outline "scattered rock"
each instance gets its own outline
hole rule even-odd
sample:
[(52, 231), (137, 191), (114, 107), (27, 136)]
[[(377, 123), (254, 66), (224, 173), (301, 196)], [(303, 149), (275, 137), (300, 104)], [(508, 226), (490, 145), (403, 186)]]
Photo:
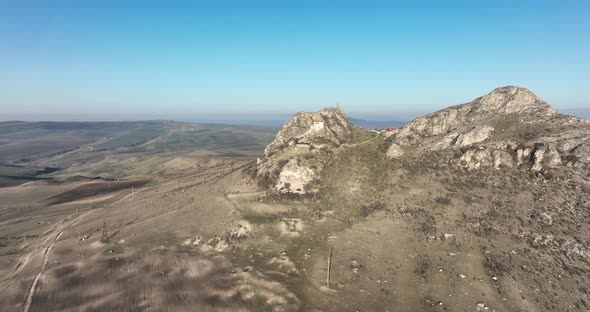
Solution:
[[(252, 227), (250, 223), (244, 220), (240, 221), (231, 228), (225, 232), (223, 236), (214, 237), (208, 240), (207, 243), (201, 246), (201, 250), (205, 252), (211, 251), (212, 249), (218, 252), (221, 252), (237, 242), (250, 236), (251, 235)], [(200, 236), (199, 239), (197, 246), (200, 242)], [(192, 243), (195, 244), (196, 240)]]
[(446, 233), (443, 235), (444, 239), (449, 240), (455, 239), (455, 235), (453, 234)]
[(358, 274), (360, 269), (363, 267), (361, 263), (357, 260), (353, 259), (355, 260), (352, 260), (350, 266), (354, 274)]
[(279, 268), (278, 269), (288, 274), (292, 274), (295, 275), (299, 274), (299, 270), (296, 267), (294, 263), (290, 260), (288, 256), (280, 256), (278, 257), (274, 257), (269, 260), (268, 264), (271, 265), (275, 265)]
[(303, 231), (304, 225), (303, 221), (301, 219), (295, 218), (285, 218), (280, 220), (279, 224), (279, 228), (281, 232), (282, 235), (293, 236), (299, 236), (302, 231)]
[(301, 304), (298, 298), (292, 293), (281, 283), (268, 279), (263, 273), (256, 271), (249, 271), (247, 272), (243, 272), (235, 273), (234, 276), (238, 282), (237, 292), (240, 299), (245, 302), (259, 304), (263, 303), (271, 307), (273, 311), (295, 311), (299, 310)]
[(198, 236), (190, 238), (189, 238), (184, 241), (183, 244), (185, 246), (198, 246), (202, 241), (202, 237)]
[(477, 311), (482, 311), (489, 310), (489, 308), (485, 303), (481, 302), (477, 304)]

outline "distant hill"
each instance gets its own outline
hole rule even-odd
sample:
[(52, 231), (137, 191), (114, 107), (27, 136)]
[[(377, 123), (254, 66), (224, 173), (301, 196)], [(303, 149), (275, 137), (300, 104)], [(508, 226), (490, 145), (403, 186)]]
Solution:
[(157, 151), (175, 151), (179, 149), (206, 149), (221, 152), (261, 152), (265, 145), (271, 141), (276, 129), (251, 126), (236, 126), (219, 124), (189, 123), (169, 121), (96, 122), (31, 122), (9, 121), (0, 123), (0, 162), (8, 164), (15, 164), (26, 163), (75, 151), (96, 152), (126, 149)]
[[(203, 118), (193, 121), (195, 122), (199, 122), (223, 124), (240, 125), (266, 127), (274, 127), (279, 129), (292, 117), (291, 113), (287, 115), (255, 116), (225, 116), (222, 118)], [(394, 127), (400, 127), (408, 123), (407, 121), (393, 120), (370, 120), (358, 118), (348, 117), (348, 120), (354, 125), (358, 127), (370, 130), (375, 129), (384, 129)]]

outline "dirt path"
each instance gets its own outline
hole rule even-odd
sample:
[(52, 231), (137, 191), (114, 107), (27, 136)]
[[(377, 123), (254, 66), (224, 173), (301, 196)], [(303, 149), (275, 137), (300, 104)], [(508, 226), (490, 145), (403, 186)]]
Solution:
[(339, 146), (341, 147), (350, 148), (350, 147), (354, 147), (362, 145), (367, 144), (375, 140), (381, 136), (380, 132), (379, 134), (378, 132), (374, 137), (361, 142), (355, 143), (353, 144), (345, 143)]
[(246, 192), (234, 194), (228, 194), (224, 196), (224, 199), (230, 203), (236, 210), (241, 211), (243, 211), (235, 200), (243, 199), (247, 199), (253, 197), (264, 195), (266, 193), (259, 191), (255, 191), (253, 192)]
[[(32, 303), (33, 297), (39, 280), (46, 269), (50, 252), (63, 233), (74, 226), (82, 220), (82, 218), (98, 210), (98, 209), (94, 210), (91, 210), (79, 215), (71, 220), (70, 222), (59, 227), (52, 228), (57, 233), (54, 238), (52, 243), (44, 249), (42, 263), (40, 271), (36, 274), (28, 291), (25, 304), (22, 310), (24, 312), (28, 312)], [(11, 277), (6, 281), (8, 282), (23, 268), (26, 266), (30, 257), (30, 253), (28, 253), (15, 269)], [(133, 195), (129, 194), (120, 199), (104, 207), (100, 208), (101, 209), (117, 204), (127, 199)], [(43, 242), (46, 243), (51, 235)], [(48, 233), (51, 229), (49, 229), (43, 233)], [(68, 220), (67, 217), (64, 221)]]
[[(43, 235), (51, 232), (56, 233), (55, 236), (50, 235), (41, 243), (44, 245), (53, 239), (50, 245), (44, 248), (42, 264), (40, 269), (33, 278), (33, 281), (27, 292), (26, 301), (22, 311), (27, 312), (30, 310), (38, 283), (46, 269), (51, 251), (63, 233), (71, 228), (81, 221), (83, 217), (101, 209), (116, 205), (134, 196), (136, 197), (140, 194), (148, 190), (150, 188), (143, 188), (132, 194), (128, 194), (108, 205), (97, 209), (91, 210), (76, 216), (71, 215), (62, 221), (68, 222), (60, 226), (55, 226), (45, 231)], [(26, 266), (33, 257), (30, 257), (32, 253), (28, 253), (15, 268), (13, 274), (6, 281), (7, 284), (12, 280), (14, 276)], [(243, 165), (228, 172), (207, 176), (196, 184), (199, 184), (226, 176), (244, 167)], [(128, 226), (133, 226), (154, 220), (170, 214), (178, 212), (178, 210), (173, 210), (143, 221), (131, 224)], [(22, 247), (26, 247), (26, 245), (32, 244), (33, 240), (22, 246)]]
[[(75, 225), (80, 221), (83, 216), (88, 214), (93, 211), (89, 211), (81, 215), (68, 225), (62, 227), (55, 237), (51, 245), (45, 248), (43, 255), (43, 259), (41, 269), (35, 276), (32, 284), (28, 292), (27, 299), (25, 305), (23, 309), (24, 312), (28, 312), (29, 310), (38, 281), (46, 269), (50, 251), (54, 246), (65, 231)], [(27, 263), (23, 263), (22, 267)]]
[[(23, 257), (21, 259), (13, 271), (12, 274), (3, 281), (1, 287), (3, 288), (7, 286), (10, 282), (28, 263), (30, 259), (33, 252), (29, 252)], [(42, 236), (52, 231), (55, 231), (58, 226), (54, 225), (40, 235), (41, 236)], [(28, 245), (35, 241), (36, 240), (29, 240), (28, 242), (20, 246), (20, 249), (22, 249)], [(49, 238), (48, 236), (43, 242), (42, 244), (46, 244), (48, 242)]]

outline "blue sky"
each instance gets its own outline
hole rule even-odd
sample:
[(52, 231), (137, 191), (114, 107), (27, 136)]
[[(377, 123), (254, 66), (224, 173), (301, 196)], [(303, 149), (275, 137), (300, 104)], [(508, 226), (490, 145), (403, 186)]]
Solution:
[(0, 120), (15, 119), (94, 120), (149, 119), (205, 120), (225, 117), (287, 115), (299, 111), (316, 110), (340, 102), (349, 115), (375, 119), (404, 119), (470, 100), (502, 85), (518, 85), (527, 87), (560, 110), (590, 112), (590, 1), (351, 1), (104, 1), (1, 1), (0, 6)]

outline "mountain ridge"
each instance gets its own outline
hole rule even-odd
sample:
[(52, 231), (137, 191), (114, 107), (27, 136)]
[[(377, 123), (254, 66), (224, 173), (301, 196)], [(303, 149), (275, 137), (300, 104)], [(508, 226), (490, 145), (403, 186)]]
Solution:
[(471, 169), (490, 166), (497, 168), (502, 166), (511, 167), (526, 164), (535, 172), (541, 172), (553, 167), (563, 165), (587, 168), (590, 163), (587, 153), (590, 142), (590, 121), (582, 118), (561, 114), (526, 88), (508, 86), (498, 88), (486, 95), (479, 97), (468, 103), (454, 106), (417, 118), (409, 123), (394, 136), (387, 155), (392, 159), (402, 156), (405, 150), (416, 149), (420, 151), (450, 149), (461, 149), (462, 154), (457, 161), (465, 167)]

